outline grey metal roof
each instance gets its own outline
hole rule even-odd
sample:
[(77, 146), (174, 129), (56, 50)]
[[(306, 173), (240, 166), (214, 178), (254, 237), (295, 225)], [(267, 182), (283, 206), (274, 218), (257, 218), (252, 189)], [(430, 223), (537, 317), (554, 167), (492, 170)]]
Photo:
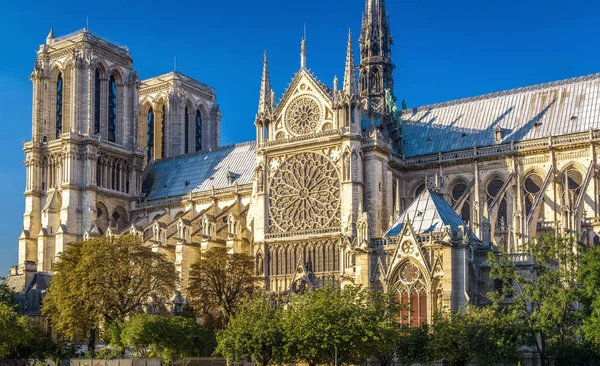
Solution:
[(403, 114), (403, 146), (406, 157), (456, 150), (495, 145), (495, 129), (500, 127), (503, 137), (501, 143), (511, 142), (585, 131), (591, 128), (600, 128), (600, 73), (586, 76), (511, 90), (406, 110)]
[[(224, 147), (212, 152), (189, 155), (156, 161), (154, 165), (144, 180), (142, 190), (148, 201), (162, 198), (186, 195), (190, 192), (199, 192), (229, 187), (236, 184), (243, 185), (252, 183), (255, 165), (255, 153), (256, 145), (254, 141)], [(230, 172), (233, 181), (230, 185), (228, 176)]]
[(457, 231), (459, 226), (464, 226), (468, 231), (468, 227), (445, 199), (431, 189), (427, 188), (421, 193), (397, 219), (391, 227), (384, 233), (383, 237), (391, 237), (399, 235), (403, 229), (406, 222), (410, 221), (415, 234), (423, 234), (439, 232), (443, 232), (445, 227), (449, 225), (453, 231)]

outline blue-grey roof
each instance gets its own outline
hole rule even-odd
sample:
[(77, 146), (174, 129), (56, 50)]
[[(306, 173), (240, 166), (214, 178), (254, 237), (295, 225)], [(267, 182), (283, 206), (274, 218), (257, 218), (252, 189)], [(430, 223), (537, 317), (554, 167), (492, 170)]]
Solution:
[(428, 188), (423, 191), (397, 219), (391, 227), (384, 233), (383, 237), (391, 237), (399, 235), (403, 229), (406, 222), (410, 221), (415, 234), (422, 234), (438, 232), (443, 232), (445, 227), (449, 225), (453, 231), (457, 231), (459, 226), (468, 227), (451, 206), (444, 198), (435, 192)]
[(502, 143), (587, 131), (591, 128), (600, 128), (600, 73), (586, 76), (516, 89), (407, 110), (403, 112), (403, 147), (405, 155), (409, 157), (463, 149), (495, 145), (495, 129), (499, 128), (502, 134)]
[[(199, 192), (229, 187), (236, 184), (243, 185), (252, 183), (255, 165), (255, 153), (256, 145), (253, 141), (224, 147), (212, 152), (189, 155), (156, 161), (154, 165), (144, 180), (142, 190), (148, 201), (162, 198), (186, 195), (190, 192)], [(229, 181), (228, 175), (232, 176), (233, 182)]]

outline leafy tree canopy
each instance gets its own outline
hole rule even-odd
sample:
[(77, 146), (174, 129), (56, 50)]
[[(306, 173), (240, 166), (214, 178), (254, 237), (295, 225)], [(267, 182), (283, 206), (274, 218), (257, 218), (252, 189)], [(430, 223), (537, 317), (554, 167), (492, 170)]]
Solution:
[(259, 364), (265, 366), (271, 364), (280, 364), (285, 362), (284, 347), (283, 309), (275, 302), (264, 294), (260, 293), (255, 295), (243, 302), (236, 314), (231, 317), (226, 327), (217, 333), (218, 346), (215, 353), (222, 355), (232, 362), (239, 363), (247, 359), (253, 359)]
[(252, 293), (255, 288), (256, 278), (254, 274), (254, 260), (251, 256), (239, 253), (229, 254), (226, 248), (216, 247), (208, 250), (200, 255), (198, 260), (191, 267), (188, 292), (189, 302), (207, 318), (207, 323), (212, 323), (214, 328), (221, 328), (236, 311), (242, 298)]
[(174, 266), (161, 254), (153, 252), (151, 248), (144, 246), (140, 238), (130, 235), (124, 235), (117, 238), (101, 237), (71, 244), (59, 255), (59, 259), (53, 266), (54, 275), (47, 295), (44, 300), (43, 313), (50, 317), (54, 330), (64, 338), (81, 339), (89, 334), (91, 347), (95, 338), (94, 331), (99, 323), (123, 322), (127, 316), (147, 307), (154, 308), (166, 303), (175, 292), (178, 281), (178, 276)]

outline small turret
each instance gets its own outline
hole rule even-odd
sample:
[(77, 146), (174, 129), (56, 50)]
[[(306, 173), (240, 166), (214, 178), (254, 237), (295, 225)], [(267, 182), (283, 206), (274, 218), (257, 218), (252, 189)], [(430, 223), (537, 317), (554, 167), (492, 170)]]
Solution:
[(51, 26), (50, 31), (46, 38), (46, 44), (52, 43), (51, 42), (55, 37), (53, 30), (53, 26), (52, 28)]

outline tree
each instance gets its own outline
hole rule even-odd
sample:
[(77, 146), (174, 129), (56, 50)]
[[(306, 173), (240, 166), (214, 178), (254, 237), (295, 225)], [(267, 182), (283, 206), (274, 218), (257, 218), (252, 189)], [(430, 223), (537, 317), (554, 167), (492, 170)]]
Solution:
[(88, 336), (90, 349), (94, 349), (96, 335), (95, 331), (99, 323), (107, 324), (124, 321), (127, 316), (144, 308), (165, 304), (175, 291), (178, 281), (178, 276), (174, 266), (161, 254), (153, 252), (151, 248), (144, 246), (140, 238), (130, 235), (124, 235), (117, 238), (101, 237), (71, 244), (59, 255), (59, 260), (53, 266), (54, 275), (43, 305), (43, 313), (50, 317), (54, 329), (64, 338), (79, 339)]
[(4, 282), (6, 278), (0, 277), (0, 304), (5, 304), (13, 307), (17, 307), (17, 302), (15, 292)]
[(214, 247), (201, 254), (196, 262), (192, 266), (190, 272), (188, 294), (190, 303), (196, 307), (199, 311), (213, 323), (215, 328), (220, 328), (227, 323), (228, 319), (235, 314), (241, 298), (252, 293), (255, 288), (256, 278), (254, 274), (254, 260), (251, 256), (239, 253), (229, 254), (225, 247)]
[(594, 345), (596, 349), (600, 348), (600, 296), (597, 294), (600, 294), (600, 246), (596, 246), (591, 250), (583, 255), (578, 273), (578, 281), (580, 285), (580, 296), (583, 306), (585, 314), (581, 331), (586, 340)]
[(526, 249), (532, 256), (534, 264), (533, 273), (526, 271), (520, 272), (506, 255), (495, 256), (492, 252), (488, 257), (488, 261), (491, 265), (490, 276), (504, 284), (501, 289), (488, 293), (488, 297), (498, 304), (511, 295), (513, 304), (509, 308), (522, 323), (528, 335), (527, 343), (534, 346), (544, 364), (549, 357), (559, 357), (567, 352), (566, 348), (580, 347), (576, 335), (581, 322), (581, 311), (576, 305), (578, 300), (577, 271), (584, 248), (572, 236), (560, 237), (552, 237), (547, 235), (528, 244)]
[(192, 319), (179, 316), (153, 315), (145, 313), (134, 314), (130, 319), (111, 330), (111, 345), (116, 348), (124, 348), (136, 357), (146, 358), (151, 357), (157, 357), (162, 358), (164, 362), (169, 363), (190, 354), (197, 355), (207, 344), (211, 343), (211, 337), (209, 332), (198, 327)]
[(225, 356), (229, 361), (240, 363), (247, 359), (252, 359), (262, 366), (266, 366), (273, 363), (278, 364), (283, 363), (285, 357), (283, 352), (284, 346), (283, 309), (276, 303), (264, 294), (255, 294), (252, 298), (246, 299), (242, 304), (236, 314), (231, 317), (225, 328), (217, 333), (218, 346), (215, 353)]
[(39, 328), (33, 319), (23, 315), (18, 314), (14, 306), (4, 303), (0, 303), (0, 359), (15, 358), (28, 358), (33, 355), (39, 355), (37, 354), (46, 350), (41, 347), (47, 345)]
[(468, 308), (466, 312), (450, 312), (437, 314), (434, 321), (429, 350), (435, 359), (446, 359), (454, 365), (467, 365), (471, 360), (481, 364), (492, 364), (500, 362), (512, 362), (518, 360), (518, 349), (520, 345), (520, 329), (514, 317), (509, 314), (497, 311), (491, 307), (484, 308)]
[(328, 363), (333, 364), (337, 358), (338, 363), (342, 364), (359, 363), (368, 356), (365, 351), (368, 335), (365, 315), (369, 298), (369, 292), (357, 286), (346, 286), (342, 289), (336, 286), (327, 285), (317, 290), (310, 290), (302, 294), (292, 297), (284, 314), (284, 323), (286, 338), (286, 352), (291, 360), (302, 360), (312, 365)]

